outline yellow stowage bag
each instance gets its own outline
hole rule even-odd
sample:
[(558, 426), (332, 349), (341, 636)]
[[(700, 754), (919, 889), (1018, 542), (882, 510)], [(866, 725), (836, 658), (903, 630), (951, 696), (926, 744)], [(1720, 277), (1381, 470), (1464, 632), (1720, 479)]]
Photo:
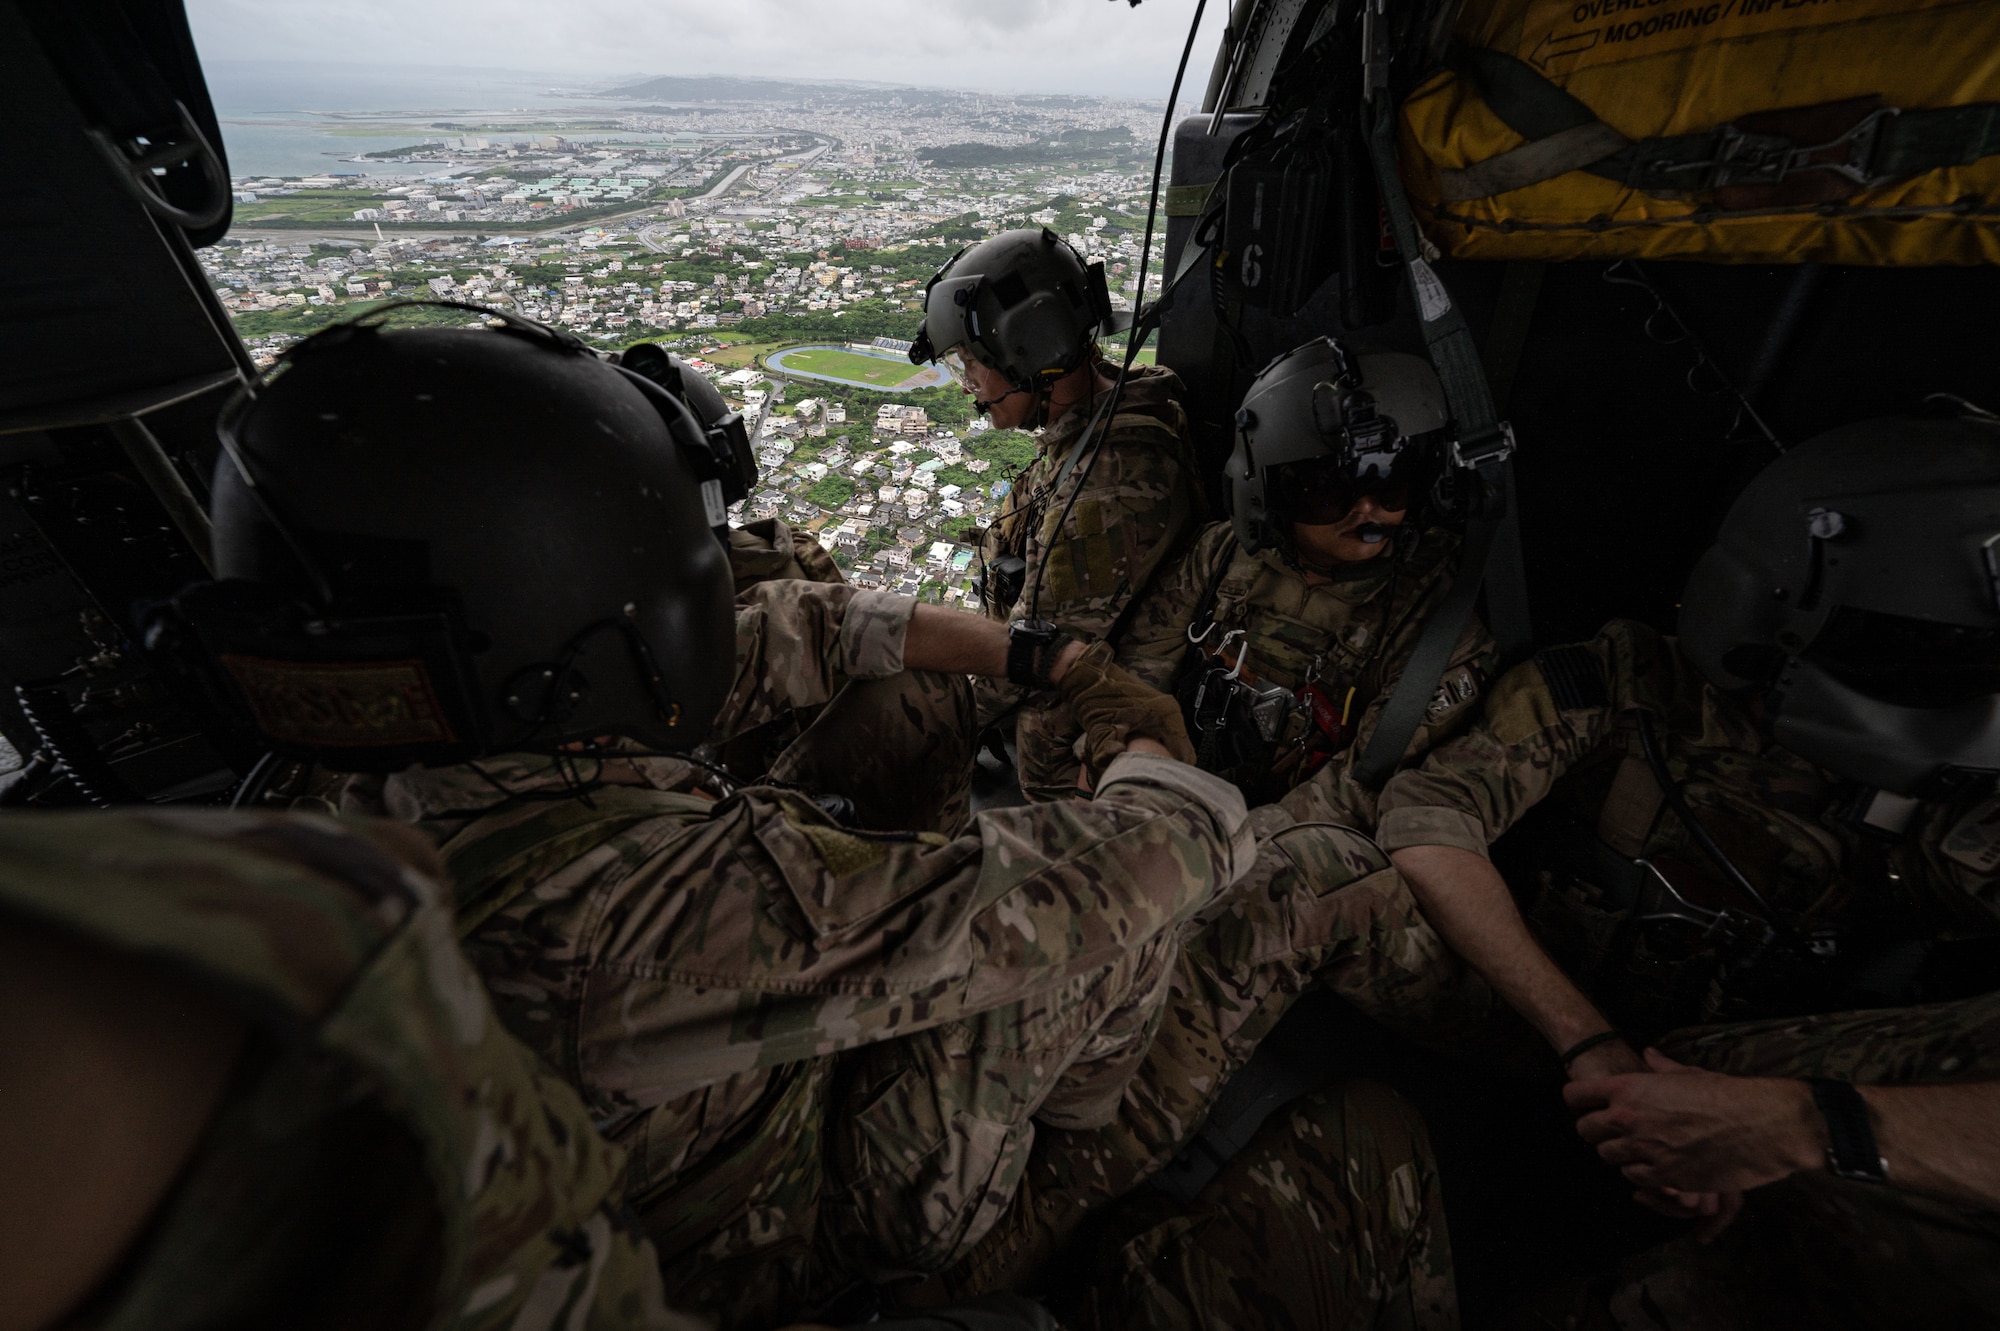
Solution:
[[(1747, 116), (1754, 127), (1770, 113), (1870, 97), (1901, 111), (2000, 102), (2000, 4), (1990, 0), (1468, 0), (1455, 31), (1459, 44), (1514, 56), (1630, 141), (1709, 133)], [(1451, 198), (1445, 180), (1527, 143), (1483, 100), (1478, 85), (1457, 66), (1426, 79), (1402, 106), (1400, 150), (1412, 202), (1427, 236), (1449, 256), (1464, 258), (1680, 257), (1715, 262), (1823, 261), (1872, 265), (2000, 263), (2000, 154), (1870, 185), (1834, 201), (1744, 199), (1760, 191), (1647, 191), (1580, 169), (1485, 197)]]

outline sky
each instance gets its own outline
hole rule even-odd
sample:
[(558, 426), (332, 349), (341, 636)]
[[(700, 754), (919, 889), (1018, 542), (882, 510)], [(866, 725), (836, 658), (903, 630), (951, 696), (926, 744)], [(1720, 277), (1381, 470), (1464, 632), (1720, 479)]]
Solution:
[[(197, 46), (205, 62), (274, 61), (548, 72), (587, 86), (611, 86), (649, 75), (699, 75), (849, 80), (1007, 92), (1054, 92), (1166, 99), (1196, 0), (1147, 0), (1135, 9), (1122, 0), (641, 0), (185, 0)], [(1227, 0), (1210, 0), (1181, 96), (1198, 102), (1227, 12)]]

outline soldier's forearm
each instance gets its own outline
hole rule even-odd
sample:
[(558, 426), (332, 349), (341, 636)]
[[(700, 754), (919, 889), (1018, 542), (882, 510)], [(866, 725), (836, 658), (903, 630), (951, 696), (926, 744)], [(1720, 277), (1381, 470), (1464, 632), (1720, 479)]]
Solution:
[(984, 616), (920, 603), (910, 618), (904, 648), (904, 661), (907, 668), (993, 677), (1005, 677), (1008, 640), (1007, 625)]
[[(1007, 670), (1008, 626), (983, 616), (920, 603), (909, 621), (903, 652), (904, 666), (913, 669), (1004, 678)], [(1052, 669), (1052, 678), (1058, 682), (1083, 647), (1079, 642), (1066, 645)]]
[(1414, 845), (1394, 850), (1390, 856), (1430, 923), (1454, 950), (1489, 982), (1499, 995), (1534, 1025), (1556, 1050), (1561, 1051), (1611, 1025), (1587, 996), (1548, 958), (1527, 928), (1500, 873), (1484, 856), (1455, 846)]
[(2000, 1209), (2000, 1081), (1958, 1085), (1912, 1086), (1863, 1086), (1859, 1088), (1871, 1114), (1881, 1156), (1888, 1162), (1888, 1180), (1893, 1186), (1987, 1209)]

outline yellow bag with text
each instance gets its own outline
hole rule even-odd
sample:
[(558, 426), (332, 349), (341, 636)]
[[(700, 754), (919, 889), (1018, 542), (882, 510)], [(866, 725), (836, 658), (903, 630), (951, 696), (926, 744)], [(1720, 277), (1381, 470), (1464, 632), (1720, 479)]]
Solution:
[(1413, 91), (1402, 106), (1400, 151), (1411, 201), (1426, 234), (1447, 256), (1478, 259), (1683, 258), (1717, 262), (1829, 262), (1881, 265), (2000, 263), (2000, 4), (1990, 0), (1468, 0), (1458, 22), (1452, 61)]

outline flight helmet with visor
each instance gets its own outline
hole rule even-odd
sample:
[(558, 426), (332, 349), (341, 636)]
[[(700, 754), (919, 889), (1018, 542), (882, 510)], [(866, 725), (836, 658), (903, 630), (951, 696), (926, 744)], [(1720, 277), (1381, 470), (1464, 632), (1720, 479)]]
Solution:
[(1697, 564), (1684, 591), (1678, 622), (1681, 645), (1705, 677), (1723, 690), (1765, 689), (1775, 738), (1786, 748), (1863, 785), (1909, 798), (1933, 798), (1970, 776), (2000, 771), (2000, 421), (1966, 416), (1948, 419), (1882, 418), (1833, 430), (1793, 449), (1756, 476), (1732, 506), (1713, 545)]
[[(1252, 553), (1270, 549), (1294, 560), (1293, 525), (1325, 525), (1341, 521), (1365, 494), (1389, 512), (1408, 510), (1432, 478), (1451, 433), (1450, 412), (1435, 370), (1419, 356), (1392, 352), (1357, 354), (1323, 336), (1278, 357), (1253, 380), (1236, 416), (1236, 446), (1223, 472), (1229, 483), (1232, 518), (1239, 541)], [(1362, 532), (1362, 539), (1387, 537), (1383, 532)]]

